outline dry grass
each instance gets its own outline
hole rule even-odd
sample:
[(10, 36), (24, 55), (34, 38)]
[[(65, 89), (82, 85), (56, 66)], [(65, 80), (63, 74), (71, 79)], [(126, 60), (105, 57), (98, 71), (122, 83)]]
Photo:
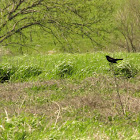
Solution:
[[(126, 116), (123, 116), (123, 114), (117, 93), (115, 87), (114, 79), (109, 76), (97, 75), (99, 76), (87, 78), (82, 81), (78, 81), (65, 79), (61, 80), (53, 80), (38, 82), (10, 83), (0, 84), (0, 111), (2, 120), (6, 118), (12, 119), (11, 126), (10, 126), (6, 119), (5, 123), (1, 122), (1, 123), (4, 130), (8, 124), (8, 128), (6, 129), (6, 133), (0, 129), (0, 132), (3, 132), (3, 136), (4, 140), (8, 133), (10, 139), (10, 132), (14, 139), (15, 133), (19, 133), (17, 128), (22, 128), (23, 132), (23, 138), (25, 130), (26, 130), (28, 138), (28, 132), (30, 133), (33, 139), (37, 137), (41, 139), (55, 138), (60, 139), (72, 138), (91, 139), (105, 139), (116, 138), (124, 139), (127, 137), (135, 139), (139, 137), (138, 129), (140, 106), (140, 98), (137, 93), (140, 91), (139, 86), (140, 84), (138, 79), (132, 79), (127, 80), (119, 78), (117, 80), (119, 87), (121, 98)], [(40, 132), (40, 136), (36, 134)], [(136, 132), (132, 134), (133, 130)], [(4, 132), (6, 135), (5, 137)]]
[[(36, 82), (14, 83), (6, 83), (0, 85), (0, 113), (4, 112), (4, 107), (11, 115), (15, 113), (20, 114), (21, 112), (25, 112), (34, 114), (43, 115), (49, 116), (51, 118), (55, 117), (59, 109), (61, 117), (67, 112), (71, 113), (71, 111), (79, 109), (79, 113), (83, 116), (91, 116), (95, 110), (105, 117), (112, 116), (120, 115), (122, 114), (118, 97), (116, 92), (113, 78), (105, 76), (101, 76), (88, 78), (78, 83), (73, 81), (63, 80), (53, 80), (41, 82)], [(140, 98), (133, 95), (140, 90), (139, 81), (135, 84), (127, 80), (122, 79), (118, 79), (119, 88), (121, 95), (121, 99), (124, 106), (125, 112), (129, 111), (130, 112), (136, 113), (140, 111)], [(57, 85), (57, 89), (51, 89), (45, 88), (53, 85)], [(44, 87), (43, 90), (38, 89), (34, 91), (34, 87)], [(88, 111), (85, 112), (86, 107)], [(52, 98), (49, 97), (52, 96)], [(59, 98), (60, 95), (60, 100)]]

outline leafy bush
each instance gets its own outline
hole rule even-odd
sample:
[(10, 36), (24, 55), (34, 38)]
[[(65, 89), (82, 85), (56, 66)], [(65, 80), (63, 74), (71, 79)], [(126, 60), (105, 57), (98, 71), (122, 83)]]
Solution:
[(9, 81), (11, 76), (14, 74), (17, 69), (16, 67), (8, 65), (2, 65), (4, 66), (0, 66), (0, 82), (2, 83), (6, 81)]
[(24, 81), (29, 78), (32, 77), (40, 75), (42, 72), (42, 70), (38, 67), (35, 65), (33, 66), (21, 66), (15, 73), (12, 77), (12, 80), (17, 80)]
[(55, 68), (56, 74), (57, 75), (60, 77), (64, 77), (71, 76), (74, 71), (74, 64), (70, 61), (64, 61), (60, 62), (58, 65), (57, 64)]
[(136, 66), (129, 62), (124, 61), (124, 62), (119, 65), (116, 66), (114, 70), (115, 75), (120, 75), (125, 77), (128, 78), (134, 77), (138, 72), (138, 68), (136, 68)]

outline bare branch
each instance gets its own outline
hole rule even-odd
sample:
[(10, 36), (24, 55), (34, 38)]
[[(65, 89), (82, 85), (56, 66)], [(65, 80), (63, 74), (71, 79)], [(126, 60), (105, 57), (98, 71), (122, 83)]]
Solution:
[(0, 43), (4, 41), (4, 40), (8, 38), (14, 34), (19, 32), (24, 29), (34, 25), (39, 25), (39, 22), (32, 22), (34, 23), (29, 23), (21, 27), (16, 30), (13, 29), (15, 29), (15, 25), (12, 30), (8, 32), (8, 34), (1, 39), (0, 42)]

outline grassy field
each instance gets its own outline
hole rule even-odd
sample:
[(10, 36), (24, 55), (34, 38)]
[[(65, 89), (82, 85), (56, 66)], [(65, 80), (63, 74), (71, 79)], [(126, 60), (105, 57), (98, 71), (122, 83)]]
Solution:
[[(32, 140), (59, 140), (57, 139), (66, 140), (64, 139), (73, 140), (83, 140), (120, 139), (140, 139), (140, 72), (139, 74), (140, 68), (139, 64), (140, 60), (140, 53), (115, 53), (113, 54), (102, 52), (96, 53), (74, 54), (37, 55), (29, 55), (10, 57), (2, 57), (0, 67), (1, 78), (0, 91), (0, 140), (19, 140), (23, 139)], [(106, 54), (118, 58), (122, 58), (125, 59), (110, 67), (105, 57)], [(4, 81), (5, 77), (8, 81)]]

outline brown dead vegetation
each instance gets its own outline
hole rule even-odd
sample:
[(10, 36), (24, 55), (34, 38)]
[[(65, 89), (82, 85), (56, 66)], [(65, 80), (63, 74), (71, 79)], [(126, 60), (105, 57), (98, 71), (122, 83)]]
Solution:
[[(116, 92), (114, 83), (113, 78), (105, 76), (99, 76), (97, 77), (91, 77), (84, 80), (78, 83), (67, 81), (69, 80), (53, 80), (41, 82), (36, 82), (14, 83), (10, 83), (0, 84), (0, 113), (4, 113), (5, 108), (10, 115), (23, 113), (30, 113), (38, 115), (44, 115), (50, 118), (56, 118), (57, 121), (62, 118), (66, 113), (75, 115), (79, 114), (82, 116), (86, 116), (88, 117), (93, 116), (95, 111), (97, 111), (105, 117), (111, 116), (122, 115), (121, 106)], [(118, 79), (117, 81), (119, 85), (119, 89), (121, 94), (121, 98), (124, 108), (124, 112), (138, 113), (140, 110), (140, 98), (134, 94), (140, 91), (140, 82), (138, 81), (135, 83), (122, 79)], [(30, 89), (35, 86), (43, 86), (50, 86), (56, 84), (60, 92), (54, 89), (48, 89), (40, 91), (36, 94)], [(49, 96), (53, 95), (58, 96), (67, 90), (67, 94), (62, 95), (65, 97), (56, 100), (50, 99)]]

